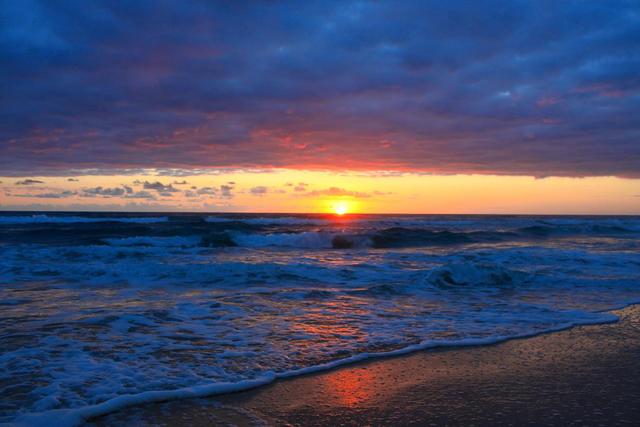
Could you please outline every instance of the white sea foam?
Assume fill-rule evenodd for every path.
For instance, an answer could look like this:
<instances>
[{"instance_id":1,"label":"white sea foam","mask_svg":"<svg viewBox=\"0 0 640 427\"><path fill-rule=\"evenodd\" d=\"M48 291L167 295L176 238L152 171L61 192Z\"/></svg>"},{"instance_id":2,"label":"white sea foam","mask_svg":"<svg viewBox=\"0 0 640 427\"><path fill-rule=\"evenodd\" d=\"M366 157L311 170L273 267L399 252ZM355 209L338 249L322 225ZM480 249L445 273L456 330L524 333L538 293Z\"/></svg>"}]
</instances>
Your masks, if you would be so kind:
<instances>
[{"instance_id":1,"label":"white sea foam","mask_svg":"<svg viewBox=\"0 0 640 427\"><path fill-rule=\"evenodd\" d=\"M247 234L237 233L233 235L233 241L240 246L247 247L267 247L271 246L295 248L312 249L331 248L334 234L327 232L301 232L299 233L281 233L261 234L255 233Z\"/></svg>"},{"instance_id":2,"label":"white sea foam","mask_svg":"<svg viewBox=\"0 0 640 427\"><path fill-rule=\"evenodd\" d=\"M54 424L60 427L72 427L84 424L91 419L131 406L149 403L210 396L247 390L268 384L276 380L325 371L341 366L376 358L398 356L422 350L446 347L464 347L494 344L512 339L529 337L551 332L559 331L579 325L610 323L618 321L617 315L602 312L599 319L577 320L539 331L522 333L509 336L497 336L481 338L471 338L459 340L433 340L425 341L394 350L370 353L364 352L345 358L329 362L281 372L268 371L253 379L233 382L219 382L165 390L152 390L134 394L121 395L100 403L69 409L57 409L26 414L16 417L14 424L18 426L43 427Z\"/></svg>"},{"instance_id":3,"label":"white sea foam","mask_svg":"<svg viewBox=\"0 0 640 427\"><path fill-rule=\"evenodd\" d=\"M526 273L507 269L495 264L454 263L433 269L428 273L427 280L429 283L446 286L454 285L473 286L485 285L494 286L498 286L510 285L519 280L521 282L527 280Z\"/></svg>"}]
</instances>

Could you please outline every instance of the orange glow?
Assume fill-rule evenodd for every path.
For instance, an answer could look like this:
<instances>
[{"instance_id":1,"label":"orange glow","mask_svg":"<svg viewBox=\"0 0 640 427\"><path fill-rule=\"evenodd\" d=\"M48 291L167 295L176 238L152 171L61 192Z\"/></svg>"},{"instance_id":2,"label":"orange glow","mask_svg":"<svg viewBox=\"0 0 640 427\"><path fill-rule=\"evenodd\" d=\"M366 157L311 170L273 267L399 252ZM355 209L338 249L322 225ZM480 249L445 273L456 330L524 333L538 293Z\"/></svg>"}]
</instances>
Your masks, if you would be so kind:
<instances>
[{"instance_id":1,"label":"orange glow","mask_svg":"<svg viewBox=\"0 0 640 427\"><path fill-rule=\"evenodd\" d=\"M366 366L360 369L355 368L335 371L332 375L321 377L324 381L324 387L327 396L337 400L342 406L351 407L360 406L373 398L376 392L375 388L377 384L373 373Z\"/></svg>"},{"instance_id":2,"label":"orange glow","mask_svg":"<svg viewBox=\"0 0 640 427\"><path fill-rule=\"evenodd\" d=\"M30 176L42 184L27 186L16 185L17 177L0 176L0 210L62 210L78 211L92 210L121 211L238 212L327 213L336 219L347 220L351 214L370 213L454 213L587 214L637 214L640 210L640 179L626 179L610 177L574 178L549 177L544 179L522 176L393 174L354 172L336 172L281 169L269 172L237 171L218 174L181 175L180 179L151 171L146 174L126 175ZM126 193L119 197L82 197L84 190L99 187L122 190L127 186L143 197L138 198ZM174 192L162 193L143 189L145 180L174 186ZM60 194L59 198L42 197L49 194ZM253 187L260 187L264 192L251 192ZM221 189L222 185L229 189L226 194ZM196 191L208 188L204 193Z\"/></svg>"}]
</instances>

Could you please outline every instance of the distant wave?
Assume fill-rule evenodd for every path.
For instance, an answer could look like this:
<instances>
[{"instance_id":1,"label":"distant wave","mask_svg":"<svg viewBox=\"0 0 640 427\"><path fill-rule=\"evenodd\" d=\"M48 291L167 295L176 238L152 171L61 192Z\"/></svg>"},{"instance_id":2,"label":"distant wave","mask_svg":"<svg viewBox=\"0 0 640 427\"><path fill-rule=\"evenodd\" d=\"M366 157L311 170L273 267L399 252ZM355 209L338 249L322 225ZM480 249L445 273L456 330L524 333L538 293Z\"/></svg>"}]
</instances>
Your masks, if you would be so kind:
<instances>
[{"instance_id":1,"label":"distant wave","mask_svg":"<svg viewBox=\"0 0 640 427\"><path fill-rule=\"evenodd\" d=\"M518 282L526 282L527 278L527 274L519 271L508 269L496 264L488 264L480 265L472 263L463 263L459 262L441 266L430 271L427 277L427 282L439 287L460 286L485 286L498 287L512 285Z\"/></svg>"},{"instance_id":2,"label":"distant wave","mask_svg":"<svg viewBox=\"0 0 640 427\"><path fill-rule=\"evenodd\" d=\"M332 233L326 232L300 232L298 233L282 233L260 234L256 233L248 234L239 234L232 236L233 241L239 246L246 247L270 247L268 246L283 247L313 249L332 248L332 241L333 237Z\"/></svg>"},{"instance_id":3,"label":"distant wave","mask_svg":"<svg viewBox=\"0 0 640 427\"><path fill-rule=\"evenodd\" d=\"M511 233L471 233L398 228L398 227L373 232L356 234L326 231L293 232L289 233L262 233L240 234L233 235L232 240L240 247L281 247L315 249L344 249L369 247L374 248L395 248L461 244L481 241L483 237L487 240L494 240L511 235Z\"/></svg>"},{"instance_id":4,"label":"distant wave","mask_svg":"<svg viewBox=\"0 0 640 427\"><path fill-rule=\"evenodd\" d=\"M516 231L522 234L538 236L542 236L564 234L611 234L634 233L640 232L640 226L605 223L601 224L597 223L553 224L544 224L538 225L533 225L519 228Z\"/></svg>"},{"instance_id":5,"label":"distant wave","mask_svg":"<svg viewBox=\"0 0 640 427\"><path fill-rule=\"evenodd\" d=\"M323 219L296 217L258 217L254 218L238 217L226 217L210 216L205 218L205 222L217 223L240 222L255 225L317 225L319 226L328 224L330 222Z\"/></svg>"},{"instance_id":6,"label":"distant wave","mask_svg":"<svg viewBox=\"0 0 640 427\"><path fill-rule=\"evenodd\" d=\"M635 235L636 231L616 226L591 225L587 226L552 226L537 225L504 231L458 231L395 227L379 230L370 230L350 232L342 230L338 231L329 229L317 231L286 230L282 232L240 231L213 231L201 236L174 236L170 237L136 236L101 240L105 243L116 246L188 246L266 248L331 249L352 249L363 248L386 249L414 248L436 246L444 246L544 239L559 235L613 235L628 234Z\"/></svg>"},{"instance_id":7,"label":"distant wave","mask_svg":"<svg viewBox=\"0 0 640 427\"><path fill-rule=\"evenodd\" d=\"M135 223L152 223L167 222L169 217L121 217L99 216L91 217L54 215L54 216L39 214L40 215L24 216L0 216L0 224L21 224L44 223L87 223L110 222Z\"/></svg>"},{"instance_id":8,"label":"distant wave","mask_svg":"<svg viewBox=\"0 0 640 427\"><path fill-rule=\"evenodd\" d=\"M198 236L179 236L163 237L141 236L134 237L114 238L103 239L104 242L112 246L143 246L166 247L189 247L196 246L203 240Z\"/></svg>"}]
</instances>

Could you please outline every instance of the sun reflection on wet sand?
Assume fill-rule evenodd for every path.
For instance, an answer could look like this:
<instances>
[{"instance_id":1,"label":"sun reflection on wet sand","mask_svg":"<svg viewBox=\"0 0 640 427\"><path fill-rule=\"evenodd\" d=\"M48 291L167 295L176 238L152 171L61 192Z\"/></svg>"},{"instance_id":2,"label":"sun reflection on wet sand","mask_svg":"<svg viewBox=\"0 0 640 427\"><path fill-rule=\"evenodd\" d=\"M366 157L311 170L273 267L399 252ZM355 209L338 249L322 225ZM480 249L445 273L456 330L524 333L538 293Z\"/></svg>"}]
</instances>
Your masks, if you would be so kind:
<instances>
[{"instance_id":1,"label":"sun reflection on wet sand","mask_svg":"<svg viewBox=\"0 0 640 427\"><path fill-rule=\"evenodd\" d=\"M365 367L358 369L348 369L336 371L333 375L328 375L323 378L323 386L327 397L331 398L341 405L348 407L355 407L366 403L374 398L376 394L376 386L379 385L375 380L375 376L373 372Z\"/></svg>"}]
</instances>

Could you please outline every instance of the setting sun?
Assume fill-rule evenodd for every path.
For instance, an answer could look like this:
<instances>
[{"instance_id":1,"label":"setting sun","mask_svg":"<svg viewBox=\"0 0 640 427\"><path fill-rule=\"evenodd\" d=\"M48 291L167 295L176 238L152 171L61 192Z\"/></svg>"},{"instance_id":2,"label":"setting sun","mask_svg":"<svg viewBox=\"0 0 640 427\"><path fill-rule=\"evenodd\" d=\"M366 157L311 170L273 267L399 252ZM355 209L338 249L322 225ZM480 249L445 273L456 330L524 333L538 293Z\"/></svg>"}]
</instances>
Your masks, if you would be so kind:
<instances>
[{"instance_id":1,"label":"setting sun","mask_svg":"<svg viewBox=\"0 0 640 427\"><path fill-rule=\"evenodd\" d=\"M344 201L340 201L333 204L332 208L335 214L341 216L349 212L349 209L348 202Z\"/></svg>"}]
</instances>

